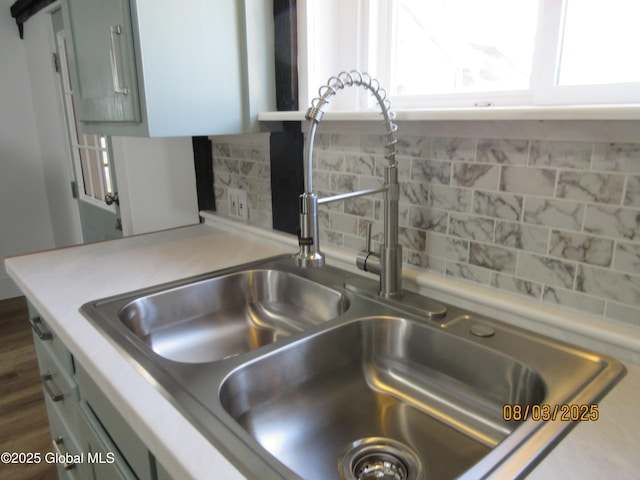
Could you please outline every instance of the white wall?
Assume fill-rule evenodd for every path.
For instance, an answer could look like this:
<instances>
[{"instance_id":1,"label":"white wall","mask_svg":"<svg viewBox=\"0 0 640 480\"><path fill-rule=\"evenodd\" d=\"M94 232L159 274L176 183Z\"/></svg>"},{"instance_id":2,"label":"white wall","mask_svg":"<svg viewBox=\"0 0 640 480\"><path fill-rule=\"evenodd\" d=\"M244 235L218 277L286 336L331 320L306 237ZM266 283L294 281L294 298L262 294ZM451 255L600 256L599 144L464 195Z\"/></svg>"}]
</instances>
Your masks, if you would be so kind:
<instances>
[{"instance_id":1,"label":"white wall","mask_svg":"<svg viewBox=\"0 0 640 480\"><path fill-rule=\"evenodd\" d=\"M20 40L15 22L10 16L10 7L14 0L0 0L0 258L32 251L54 247L54 236L46 190L41 148L38 139L38 129L33 100L25 42ZM20 293L2 268L0 272L0 299L12 297ZM29 25L25 32L29 36Z\"/></svg>"},{"instance_id":2,"label":"white wall","mask_svg":"<svg viewBox=\"0 0 640 480\"><path fill-rule=\"evenodd\" d=\"M152 138L120 137L112 137L112 143L116 177L120 198L121 215L124 235L140 234L199 223L192 144L190 137Z\"/></svg>"}]
</instances>

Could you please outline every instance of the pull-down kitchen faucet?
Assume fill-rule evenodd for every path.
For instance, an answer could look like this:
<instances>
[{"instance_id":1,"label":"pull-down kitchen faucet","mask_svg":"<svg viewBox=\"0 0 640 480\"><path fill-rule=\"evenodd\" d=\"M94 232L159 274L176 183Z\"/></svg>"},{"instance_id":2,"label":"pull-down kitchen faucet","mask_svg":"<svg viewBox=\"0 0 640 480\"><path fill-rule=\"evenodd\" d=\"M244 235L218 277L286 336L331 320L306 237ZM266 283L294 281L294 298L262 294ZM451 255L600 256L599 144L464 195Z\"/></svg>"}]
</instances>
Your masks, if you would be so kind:
<instances>
[{"instance_id":1,"label":"pull-down kitchen faucet","mask_svg":"<svg viewBox=\"0 0 640 480\"><path fill-rule=\"evenodd\" d=\"M331 77L326 84L319 89L319 97L313 100L305 118L311 122L304 155L305 191L300 197L300 233L299 240L300 250L296 257L296 265L304 267L320 267L324 265L325 259L319 247L318 205L376 193L384 193L384 240L380 254L370 252L370 227L367 231L367 249L359 253L356 262L359 268L380 275L379 295L386 298L399 298L402 294L402 248L398 240L399 194L398 175L396 157L396 133L395 114L389 110L391 105L384 89L380 88L379 82L365 73L352 71L340 73L337 77ZM321 198L313 191L312 167L313 163L313 150L316 128L324 115L323 108L337 91L354 85L367 88L376 99L384 119L386 142L385 146L388 163L385 168L385 181L381 188L358 191Z\"/></svg>"}]
</instances>

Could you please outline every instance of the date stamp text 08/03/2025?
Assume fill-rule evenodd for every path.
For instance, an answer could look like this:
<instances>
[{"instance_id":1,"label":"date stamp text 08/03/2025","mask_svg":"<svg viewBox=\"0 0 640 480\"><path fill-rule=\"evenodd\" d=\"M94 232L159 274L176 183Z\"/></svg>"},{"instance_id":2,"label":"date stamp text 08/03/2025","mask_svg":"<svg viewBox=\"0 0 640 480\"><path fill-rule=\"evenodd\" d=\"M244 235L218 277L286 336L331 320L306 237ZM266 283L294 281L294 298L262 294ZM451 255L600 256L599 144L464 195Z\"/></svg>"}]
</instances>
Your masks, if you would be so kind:
<instances>
[{"instance_id":1,"label":"date stamp text 08/03/2025","mask_svg":"<svg viewBox=\"0 0 640 480\"><path fill-rule=\"evenodd\" d=\"M598 405L594 404L590 405L586 404L529 404L525 405L513 404L505 404L503 407L503 420L508 421L525 421L530 419L534 421L597 421L599 417Z\"/></svg>"}]
</instances>

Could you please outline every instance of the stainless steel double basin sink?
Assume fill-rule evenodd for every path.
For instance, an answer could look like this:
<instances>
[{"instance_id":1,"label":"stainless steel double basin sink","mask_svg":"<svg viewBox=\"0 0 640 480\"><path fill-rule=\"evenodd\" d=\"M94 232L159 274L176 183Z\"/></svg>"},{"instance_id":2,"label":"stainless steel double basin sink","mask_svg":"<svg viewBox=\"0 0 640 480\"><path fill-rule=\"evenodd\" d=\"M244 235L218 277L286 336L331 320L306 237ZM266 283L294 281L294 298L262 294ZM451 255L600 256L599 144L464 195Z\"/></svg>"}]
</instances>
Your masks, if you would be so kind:
<instances>
[{"instance_id":1,"label":"stainless steel double basin sink","mask_svg":"<svg viewBox=\"0 0 640 480\"><path fill-rule=\"evenodd\" d=\"M617 361L451 306L427 300L428 311L406 306L401 302L384 301L369 293L367 282L335 268L297 269L289 256L282 256L178 282L89 303L80 309L136 367L152 378L155 386L249 479L379 479L516 478L524 476L576 423L598 413L596 403L624 373L624 367Z\"/></svg>"}]
</instances>

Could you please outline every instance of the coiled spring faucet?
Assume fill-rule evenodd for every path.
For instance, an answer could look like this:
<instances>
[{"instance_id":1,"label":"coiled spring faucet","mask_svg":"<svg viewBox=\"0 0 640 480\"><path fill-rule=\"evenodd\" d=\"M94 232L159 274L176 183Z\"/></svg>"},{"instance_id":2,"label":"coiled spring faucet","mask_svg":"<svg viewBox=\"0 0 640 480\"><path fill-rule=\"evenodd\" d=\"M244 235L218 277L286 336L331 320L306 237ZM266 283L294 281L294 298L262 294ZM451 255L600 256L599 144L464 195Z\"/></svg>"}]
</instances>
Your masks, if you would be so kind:
<instances>
[{"instance_id":1,"label":"coiled spring faucet","mask_svg":"<svg viewBox=\"0 0 640 480\"><path fill-rule=\"evenodd\" d=\"M402 248L398 241L399 195L398 172L396 159L397 127L394 121L395 115L390 109L391 103L386 97L386 91L380 87L379 82L365 73L353 71L340 73L337 77L332 77L319 90L319 97L314 99L305 116L311 123L304 154L305 191L300 197L300 233L299 240L300 250L296 257L296 264L303 267L321 267L326 262L319 246L318 205L376 193L384 193L384 240L380 254L370 252L370 227L367 234L367 249L359 253L356 262L359 268L380 275L380 296L387 298L399 298L402 294ZM313 191L313 150L316 128L324 115L323 108L331 97L338 91L350 86L362 86L369 90L376 99L384 119L386 141L385 146L387 163L384 176L384 185L380 188L359 191L321 198Z\"/></svg>"}]
</instances>

